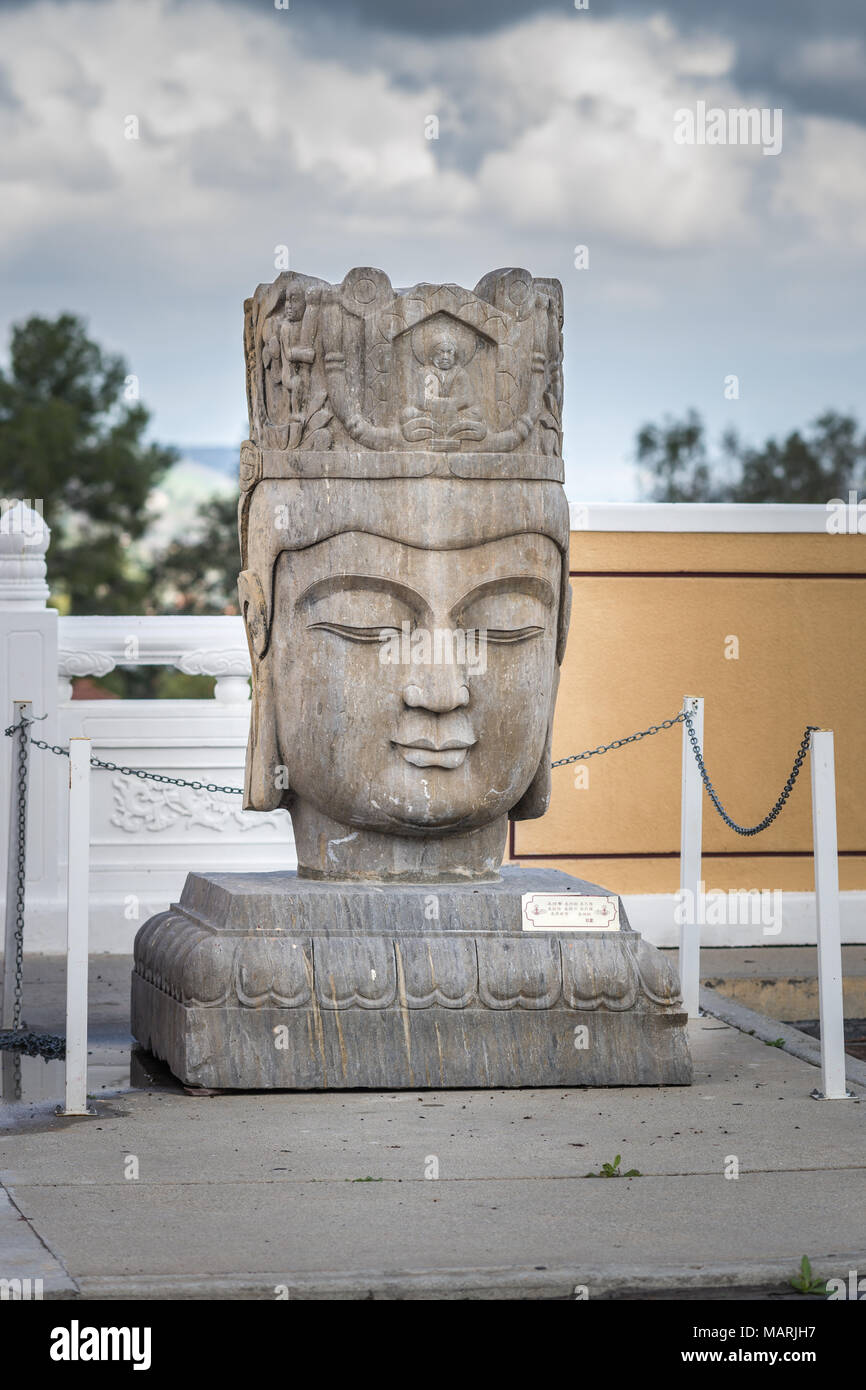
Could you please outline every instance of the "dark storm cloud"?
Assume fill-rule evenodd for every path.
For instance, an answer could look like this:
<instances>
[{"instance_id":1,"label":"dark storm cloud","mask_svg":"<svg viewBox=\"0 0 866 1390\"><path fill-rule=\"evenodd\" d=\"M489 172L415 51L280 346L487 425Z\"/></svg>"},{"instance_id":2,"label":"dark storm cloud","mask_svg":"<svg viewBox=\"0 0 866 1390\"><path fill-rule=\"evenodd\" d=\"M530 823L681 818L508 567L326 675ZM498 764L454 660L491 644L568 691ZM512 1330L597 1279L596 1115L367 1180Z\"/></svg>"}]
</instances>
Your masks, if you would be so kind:
<instances>
[{"instance_id":1,"label":"dark storm cloud","mask_svg":"<svg viewBox=\"0 0 866 1390\"><path fill-rule=\"evenodd\" d=\"M290 0L293 19L309 41L319 35L343 57L350 57L360 32L417 37L475 36L496 32L537 15L573 15L576 22L610 19L645 19L656 13L668 14L682 34L704 33L729 39L737 50L731 78L746 93L766 94L774 105L789 106L806 113L866 123L866 7L863 0L730 0L715 5L706 0L661 0L656 6L648 0L589 0L590 9L575 16L573 0L315 0ZM240 9L272 10L273 0L226 0ZM401 73L391 75L409 85L418 79L411 69Z\"/></svg>"},{"instance_id":2,"label":"dark storm cloud","mask_svg":"<svg viewBox=\"0 0 866 1390\"><path fill-rule=\"evenodd\" d=\"M790 106L800 112L866 123L866 9L865 0L725 0L721 5L699 0L589 0L590 9L576 14L572 0L290 0L286 18L295 27L300 45L327 49L342 60L353 59L361 69L375 62L375 46L368 41L377 30L383 37L440 38L492 34L539 15L573 15L577 24L608 19L646 19L658 13L669 15L682 34L704 33L729 39L737 49L731 78L744 93L764 94L773 105ZM245 12L274 13L274 0L209 0L214 6L224 4ZM392 63L391 80L410 87L419 81L413 63L400 70L399 59ZM0 0L0 11L26 8L39 0ZM207 7L198 0L174 0L175 7L200 7L204 23ZM103 0L89 0L96 10Z\"/></svg>"},{"instance_id":3,"label":"dark storm cloud","mask_svg":"<svg viewBox=\"0 0 866 1390\"><path fill-rule=\"evenodd\" d=\"M775 33L778 45L813 35L861 35L866 27L862 0L746 0L728 0L716 5L707 0L630 0L589 0L588 18L646 17L663 12L676 19L680 28L735 34L764 30ZM289 0L293 15L306 19L314 12L333 19L343 16L364 26L417 34L476 34L500 29L540 13L560 15L574 12L573 0ZM237 4L260 10L273 8L273 0L231 0Z\"/></svg>"},{"instance_id":4,"label":"dark storm cloud","mask_svg":"<svg viewBox=\"0 0 866 1390\"><path fill-rule=\"evenodd\" d=\"M866 43L866 7L861 0L772 0L728 0L722 5L695 4L692 0L668 0L664 7L684 33L706 30L731 40L737 47L731 77L744 92L763 91L778 106L789 104L804 113L866 123L866 71L863 54ZM622 0L611 7L610 13L637 14L642 8L638 0Z\"/></svg>"}]
</instances>

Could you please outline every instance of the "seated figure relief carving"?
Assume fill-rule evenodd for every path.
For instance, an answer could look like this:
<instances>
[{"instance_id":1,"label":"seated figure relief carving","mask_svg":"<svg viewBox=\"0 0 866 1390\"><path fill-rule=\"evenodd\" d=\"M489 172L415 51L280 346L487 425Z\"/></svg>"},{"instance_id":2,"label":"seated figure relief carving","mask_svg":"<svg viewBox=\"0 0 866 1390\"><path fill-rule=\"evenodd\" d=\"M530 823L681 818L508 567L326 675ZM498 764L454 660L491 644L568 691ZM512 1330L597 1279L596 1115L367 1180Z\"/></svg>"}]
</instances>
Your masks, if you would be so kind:
<instances>
[{"instance_id":1,"label":"seated figure relief carving","mask_svg":"<svg viewBox=\"0 0 866 1390\"><path fill-rule=\"evenodd\" d=\"M434 448L442 441L478 441L484 438L487 428L471 387L469 375L461 361L466 354L454 329L437 325L424 326L413 334L413 349L417 356L419 344L422 354L420 378L422 385L423 405L407 405L401 413L403 435L412 442L429 440Z\"/></svg>"}]
</instances>

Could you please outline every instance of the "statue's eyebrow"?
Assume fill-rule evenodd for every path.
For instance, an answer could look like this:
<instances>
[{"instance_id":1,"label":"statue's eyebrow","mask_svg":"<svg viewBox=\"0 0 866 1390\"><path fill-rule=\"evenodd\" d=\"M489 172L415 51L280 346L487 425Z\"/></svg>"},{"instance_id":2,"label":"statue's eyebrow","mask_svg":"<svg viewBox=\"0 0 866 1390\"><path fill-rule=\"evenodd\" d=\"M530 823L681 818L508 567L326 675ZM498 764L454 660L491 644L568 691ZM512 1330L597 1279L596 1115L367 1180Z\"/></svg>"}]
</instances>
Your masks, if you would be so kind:
<instances>
[{"instance_id":1,"label":"statue's eyebrow","mask_svg":"<svg viewBox=\"0 0 866 1390\"><path fill-rule=\"evenodd\" d=\"M365 574L341 574L329 576L314 582L303 591L296 601L296 607L311 604L334 593L355 590L363 590L385 592L405 602L415 610L426 610L427 605L422 596L408 586L388 577Z\"/></svg>"},{"instance_id":2,"label":"statue's eyebrow","mask_svg":"<svg viewBox=\"0 0 866 1390\"><path fill-rule=\"evenodd\" d=\"M522 592L539 599L547 607L553 609L555 602L555 593L549 582L539 576L527 575L510 575L487 581L473 588L451 607L450 614L455 617L472 602L487 595L508 592Z\"/></svg>"}]
</instances>

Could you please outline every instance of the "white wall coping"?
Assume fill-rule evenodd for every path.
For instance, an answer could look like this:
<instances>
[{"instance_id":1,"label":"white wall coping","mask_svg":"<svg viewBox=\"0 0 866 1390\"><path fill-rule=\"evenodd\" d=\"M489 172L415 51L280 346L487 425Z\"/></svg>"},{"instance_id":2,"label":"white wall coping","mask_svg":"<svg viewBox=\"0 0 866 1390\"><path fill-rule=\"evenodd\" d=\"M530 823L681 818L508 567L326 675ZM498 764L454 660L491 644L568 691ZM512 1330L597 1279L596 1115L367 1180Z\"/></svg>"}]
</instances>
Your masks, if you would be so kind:
<instances>
[{"instance_id":1,"label":"white wall coping","mask_svg":"<svg viewBox=\"0 0 866 1390\"><path fill-rule=\"evenodd\" d=\"M817 945L817 927L815 894L810 892L781 891L781 921L774 921L772 931L766 933L761 926L742 924L701 924L700 929L701 948L742 947L758 950L764 947ZM653 945L670 948L678 946L680 929L675 918L677 894L625 894L621 895L631 926ZM866 944L866 890L846 890L840 892L840 926L843 945ZM768 905L773 899L773 893L764 890ZM719 894L733 899L736 894Z\"/></svg>"},{"instance_id":2,"label":"white wall coping","mask_svg":"<svg viewBox=\"0 0 866 1390\"><path fill-rule=\"evenodd\" d=\"M826 504L778 504L590 502L570 501L571 529L608 532L780 533L826 533L829 510Z\"/></svg>"}]
</instances>

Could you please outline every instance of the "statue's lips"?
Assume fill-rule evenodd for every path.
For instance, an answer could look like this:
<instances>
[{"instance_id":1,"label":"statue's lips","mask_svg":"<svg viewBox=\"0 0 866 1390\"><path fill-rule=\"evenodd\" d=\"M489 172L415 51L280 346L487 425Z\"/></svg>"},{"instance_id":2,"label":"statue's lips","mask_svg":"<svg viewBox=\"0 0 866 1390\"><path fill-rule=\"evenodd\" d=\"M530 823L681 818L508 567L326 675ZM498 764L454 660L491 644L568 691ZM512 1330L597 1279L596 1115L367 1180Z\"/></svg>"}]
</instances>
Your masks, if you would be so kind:
<instances>
[{"instance_id":1,"label":"statue's lips","mask_svg":"<svg viewBox=\"0 0 866 1390\"><path fill-rule=\"evenodd\" d=\"M474 745L476 740L448 740L440 745L435 745L431 739L421 738L407 745L393 739L394 745L406 761L417 767L439 767L447 769L455 769L462 765L470 748Z\"/></svg>"}]
</instances>

